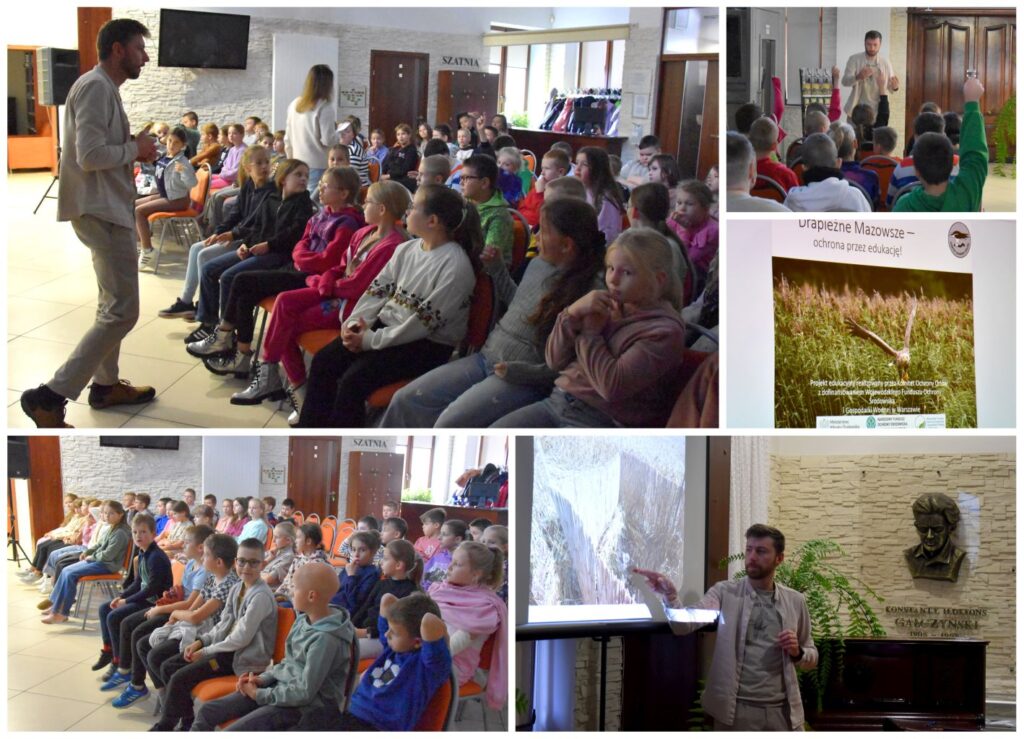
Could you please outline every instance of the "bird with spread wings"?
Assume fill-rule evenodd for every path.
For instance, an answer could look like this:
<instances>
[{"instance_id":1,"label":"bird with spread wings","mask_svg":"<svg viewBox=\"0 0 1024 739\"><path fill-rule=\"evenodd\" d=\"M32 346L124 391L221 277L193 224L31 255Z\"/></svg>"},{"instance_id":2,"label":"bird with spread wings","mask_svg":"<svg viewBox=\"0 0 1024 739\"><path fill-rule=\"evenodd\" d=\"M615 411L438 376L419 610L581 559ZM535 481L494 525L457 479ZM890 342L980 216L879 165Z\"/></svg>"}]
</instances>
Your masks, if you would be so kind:
<instances>
[{"instance_id":1,"label":"bird with spread wings","mask_svg":"<svg viewBox=\"0 0 1024 739\"><path fill-rule=\"evenodd\" d=\"M902 348L897 350L892 347L884 340L876 334L849 317L845 317L845 322L851 334L856 337L871 341L883 351L892 357L901 382L906 383L909 378L909 367L911 358L910 349L910 341L912 329L917 307L917 302L916 298L912 301L910 313L905 329L904 340Z\"/></svg>"}]
</instances>

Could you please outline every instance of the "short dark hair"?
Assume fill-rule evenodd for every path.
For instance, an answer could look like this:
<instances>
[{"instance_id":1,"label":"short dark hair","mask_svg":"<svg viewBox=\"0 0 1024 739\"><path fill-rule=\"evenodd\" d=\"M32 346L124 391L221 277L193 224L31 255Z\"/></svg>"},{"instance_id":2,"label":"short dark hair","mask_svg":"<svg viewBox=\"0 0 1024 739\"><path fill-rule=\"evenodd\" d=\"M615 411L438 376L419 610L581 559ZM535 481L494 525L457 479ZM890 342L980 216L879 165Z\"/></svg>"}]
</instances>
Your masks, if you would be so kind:
<instances>
[{"instance_id":1,"label":"short dark hair","mask_svg":"<svg viewBox=\"0 0 1024 739\"><path fill-rule=\"evenodd\" d=\"M762 109L756 103L746 103L738 107L734 115L737 130L745 135L749 133L750 127L755 120L763 115Z\"/></svg>"},{"instance_id":2,"label":"short dark hair","mask_svg":"<svg viewBox=\"0 0 1024 739\"><path fill-rule=\"evenodd\" d=\"M160 498L159 498L158 502L164 504L173 503L174 499L170 497L162 497Z\"/></svg>"},{"instance_id":3,"label":"short dark hair","mask_svg":"<svg viewBox=\"0 0 1024 739\"><path fill-rule=\"evenodd\" d=\"M443 155L446 157L450 154L448 145L444 140L433 138L428 140L424 146L423 155L424 158L434 155Z\"/></svg>"},{"instance_id":4,"label":"short dark hair","mask_svg":"<svg viewBox=\"0 0 1024 739\"><path fill-rule=\"evenodd\" d=\"M915 137L920 136L925 133L933 132L935 133L944 134L945 124L943 117L940 113L926 111L918 114L914 120L914 131Z\"/></svg>"},{"instance_id":5,"label":"short dark hair","mask_svg":"<svg viewBox=\"0 0 1024 739\"><path fill-rule=\"evenodd\" d=\"M458 519L447 519L443 525L444 527L448 527L451 534L462 538L464 541L470 539L467 536L468 525L464 520Z\"/></svg>"},{"instance_id":6,"label":"short dark hair","mask_svg":"<svg viewBox=\"0 0 1024 739\"><path fill-rule=\"evenodd\" d=\"M305 523L299 527L299 531L301 531L306 539L314 542L317 546L317 548L322 548L323 538L322 532L320 526L314 523Z\"/></svg>"},{"instance_id":7,"label":"short dark hair","mask_svg":"<svg viewBox=\"0 0 1024 739\"><path fill-rule=\"evenodd\" d=\"M357 531L352 534L349 539L350 542L361 542L369 549L375 553L380 547L381 543L380 534L374 529L369 531Z\"/></svg>"},{"instance_id":8,"label":"short dark hair","mask_svg":"<svg viewBox=\"0 0 1024 739\"><path fill-rule=\"evenodd\" d=\"M358 521L358 523L364 523L368 525L370 529L380 531L380 525L378 520L375 516L371 515L367 515L362 517Z\"/></svg>"},{"instance_id":9,"label":"short dark hair","mask_svg":"<svg viewBox=\"0 0 1024 739\"><path fill-rule=\"evenodd\" d=\"M387 507L391 508L395 510L400 510L400 502L393 500L385 500L381 507Z\"/></svg>"},{"instance_id":10,"label":"short dark hair","mask_svg":"<svg viewBox=\"0 0 1024 739\"><path fill-rule=\"evenodd\" d=\"M433 508L421 514L420 519L423 523L429 522L439 524L443 524L447 517L443 508Z\"/></svg>"},{"instance_id":11,"label":"short dark hair","mask_svg":"<svg viewBox=\"0 0 1024 739\"><path fill-rule=\"evenodd\" d=\"M912 505L912 511L915 516L921 515L940 514L951 528L956 528L959 522L961 513L955 501L947 495L940 493L925 493L918 497Z\"/></svg>"},{"instance_id":12,"label":"short dark hair","mask_svg":"<svg viewBox=\"0 0 1024 739\"><path fill-rule=\"evenodd\" d=\"M399 599L392 604L387 620L402 625L410 635L416 638L421 638L420 625L424 615L429 612L441 619L441 613L437 603L424 592L415 592L405 597Z\"/></svg>"},{"instance_id":13,"label":"short dark hair","mask_svg":"<svg viewBox=\"0 0 1024 739\"><path fill-rule=\"evenodd\" d=\"M213 494L206 494L203 498L204 501L211 500L215 503L217 502L217 496Z\"/></svg>"},{"instance_id":14,"label":"short dark hair","mask_svg":"<svg viewBox=\"0 0 1024 739\"><path fill-rule=\"evenodd\" d=\"M246 548L257 550L262 554L265 552L265 542L259 539L251 537L241 541L238 545L239 549Z\"/></svg>"},{"instance_id":15,"label":"short dark hair","mask_svg":"<svg viewBox=\"0 0 1024 739\"><path fill-rule=\"evenodd\" d=\"M188 504L183 501L177 501L171 506L172 512L177 513L184 513L188 514L190 511Z\"/></svg>"},{"instance_id":16,"label":"short dark hair","mask_svg":"<svg viewBox=\"0 0 1024 739\"><path fill-rule=\"evenodd\" d=\"M467 158L463 163L463 169L471 171L473 175L487 179L491 190L497 188L498 166L495 159L486 155L474 154Z\"/></svg>"},{"instance_id":17,"label":"short dark hair","mask_svg":"<svg viewBox=\"0 0 1024 739\"><path fill-rule=\"evenodd\" d=\"M493 143L493 147L496 152L503 148L509 147L518 148L517 144L512 136L508 134L499 134Z\"/></svg>"},{"instance_id":18,"label":"short dark hair","mask_svg":"<svg viewBox=\"0 0 1024 739\"><path fill-rule=\"evenodd\" d=\"M783 533L776 528L762 524L755 524L748 528L745 534L745 539L756 538L756 539L767 538L772 539L776 554L782 554L785 549L785 537Z\"/></svg>"},{"instance_id":19,"label":"short dark hair","mask_svg":"<svg viewBox=\"0 0 1024 739\"><path fill-rule=\"evenodd\" d=\"M194 111L188 111L181 116L184 118L188 118L196 124L198 124L198 114ZM191 488L186 488L186 490L192 490L193 493L195 490Z\"/></svg>"},{"instance_id":20,"label":"short dark hair","mask_svg":"<svg viewBox=\"0 0 1024 739\"><path fill-rule=\"evenodd\" d=\"M148 39L151 35L147 27L137 20L125 18L108 20L101 28L97 36L97 46L98 56L101 61L108 59L112 55L114 43L125 45L138 35Z\"/></svg>"},{"instance_id":21,"label":"short dark hair","mask_svg":"<svg viewBox=\"0 0 1024 739\"><path fill-rule=\"evenodd\" d=\"M204 546L208 549L213 557L224 561L225 566L232 567L237 556L238 544L234 537L221 533L215 533L204 542Z\"/></svg>"},{"instance_id":22,"label":"short dark hair","mask_svg":"<svg viewBox=\"0 0 1024 739\"><path fill-rule=\"evenodd\" d=\"M408 529L408 525L405 520L399 517L389 517L384 520L382 524L383 528L390 527L398 531L401 537L403 538L407 535Z\"/></svg>"},{"instance_id":23,"label":"short dark hair","mask_svg":"<svg viewBox=\"0 0 1024 739\"><path fill-rule=\"evenodd\" d=\"M651 148L661 148L660 139L653 134L643 135L638 144L638 149Z\"/></svg>"},{"instance_id":24,"label":"short dark hair","mask_svg":"<svg viewBox=\"0 0 1024 739\"><path fill-rule=\"evenodd\" d=\"M212 519L215 516L213 507L205 504L202 504L195 507L192 512L194 517L206 516Z\"/></svg>"},{"instance_id":25,"label":"short dark hair","mask_svg":"<svg viewBox=\"0 0 1024 739\"><path fill-rule=\"evenodd\" d=\"M864 41L876 39L881 42L882 38L882 34L876 30L870 30L865 34Z\"/></svg>"},{"instance_id":26,"label":"short dark hair","mask_svg":"<svg viewBox=\"0 0 1024 739\"><path fill-rule=\"evenodd\" d=\"M205 541L215 533L213 529L206 525L196 525L188 528L187 532L186 532L192 542L198 545L203 545Z\"/></svg>"},{"instance_id":27,"label":"short dark hair","mask_svg":"<svg viewBox=\"0 0 1024 739\"><path fill-rule=\"evenodd\" d=\"M499 132L497 128L493 126L488 124L483 127L484 132L489 130L492 131L497 135Z\"/></svg>"},{"instance_id":28,"label":"short dark hair","mask_svg":"<svg viewBox=\"0 0 1024 739\"><path fill-rule=\"evenodd\" d=\"M293 499L289 498L284 498L281 503L281 507L286 505L293 508L295 507L295 503Z\"/></svg>"},{"instance_id":29,"label":"short dark hair","mask_svg":"<svg viewBox=\"0 0 1024 739\"><path fill-rule=\"evenodd\" d=\"M444 123L439 123L434 126L433 130L442 134L445 140L449 140L452 134L450 126Z\"/></svg>"},{"instance_id":30,"label":"short dark hair","mask_svg":"<svg viewBox=\"0 0 1024 739\"><path fill-rule=\"evenodd\" d=\"M872 141L879 146L883 150L891 152L896 148L898 140L898 133L895 128L888 126L874 128L872 134Z\"/></svg>"},{"instance_id":31,"label":"short dark hair","mask_svg":"<svg viewBox=\"0 0 1024 739\"><path fill-rule=\"evenodd\" d=\"M149 529L150 531L155 533L156 526L154 517L147 513L137 513L134 517L131 524L133 528L136 526L141 526Z\"/></svg>"},{"instance_id":32,"label":"short dark hair","mask_svg":"<svg viewBox=\"0 0 1024 739\"><path fill-rule=\"evenodd\" d=\"M924 183L934 185L943 183L948 181L953 168L954 151L952 143L943 133L928 132L921 135L916 138L911 154L914 168Z\"/></svg>"},{"instance_id":33,"label":"short dark hair","mask_svg":"<svg viewBox=\"0 0 1024 739\"><path fill-rule=\"evenodd\" d=\"M961 118L955 111L948 111L943 113L944 125L944 133L954 146L958 145L961 131Z\"/></svg>"},{"instance_id":34,"label":"short dark hair","mask_svg":"<svg viewBox=\"0 0 1024 739\"><path fill-rule=\"evenodd\" d=\"M146 493L136 493L135 496L136 501L140 501L144 503L147 507L151 502L151 496Z\"/></svg>"}]
</instances>

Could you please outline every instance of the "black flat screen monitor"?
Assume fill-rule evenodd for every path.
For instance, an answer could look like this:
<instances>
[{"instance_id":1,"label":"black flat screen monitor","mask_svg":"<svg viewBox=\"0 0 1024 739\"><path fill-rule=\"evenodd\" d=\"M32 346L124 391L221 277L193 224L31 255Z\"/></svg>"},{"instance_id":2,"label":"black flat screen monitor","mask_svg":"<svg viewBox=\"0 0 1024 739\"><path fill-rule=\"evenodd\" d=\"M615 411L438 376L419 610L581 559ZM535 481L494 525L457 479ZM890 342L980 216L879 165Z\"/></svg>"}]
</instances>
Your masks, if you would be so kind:
<instances>
[{"instance_id":1,"label":"black flat screen monitor","mask_svg":"<svg viewBox=\"0 0 1024 739\"><path fill-rule=\"evenodd\" d=\"M250 19L248 15L241 15L162 9L159 32L158 67L175 67L242 70L246 69Z\"/></svg>"},{"instance_id":2,"label":"black flat screen monitor","mask_svg":"<svg viewBox=\"0 0 1024 739\"><path fill-rule=\"evenodd\" d=\"M100 447L113 447L141 449L177 450L179 446L179 437L175 436L99 436Z\"/></svg>"}]
</instances>

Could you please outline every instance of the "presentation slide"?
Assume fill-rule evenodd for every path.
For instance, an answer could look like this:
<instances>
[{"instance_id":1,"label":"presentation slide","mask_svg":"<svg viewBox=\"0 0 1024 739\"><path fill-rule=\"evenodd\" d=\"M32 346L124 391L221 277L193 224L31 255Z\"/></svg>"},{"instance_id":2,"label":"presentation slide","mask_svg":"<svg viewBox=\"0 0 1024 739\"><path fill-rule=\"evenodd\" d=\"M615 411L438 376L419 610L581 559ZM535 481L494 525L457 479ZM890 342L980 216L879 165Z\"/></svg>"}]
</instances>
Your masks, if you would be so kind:
<instances>
[{"instance_id":1,"label":"presentation slide","mask_svg":"<svg viewBox=\"0 0 1024 739\"><path fill-rule=\"evenodd\" d=\"M676 582L683 581L684 507L687 492L686 437L535 436L534 441L528 621L532 624L651 619L641 593L628 581L633 567L662 571Z\"/></svg>"},{"instance_id":2,"label":"presentation slide","mask_svg":"<svg viewBox=\"0 0 1024 739\"><path fill-rule=\"evenodd\" d=\"M742 367L742 372L728 371L728 415L732 426L756 427L885 430L1012 426L1014 422L1014 233L1012 223L1000 221L907 220L882 222L822 218L801 220L730 223L727 263L729 368Z\"/></svg>"}]
</instances>

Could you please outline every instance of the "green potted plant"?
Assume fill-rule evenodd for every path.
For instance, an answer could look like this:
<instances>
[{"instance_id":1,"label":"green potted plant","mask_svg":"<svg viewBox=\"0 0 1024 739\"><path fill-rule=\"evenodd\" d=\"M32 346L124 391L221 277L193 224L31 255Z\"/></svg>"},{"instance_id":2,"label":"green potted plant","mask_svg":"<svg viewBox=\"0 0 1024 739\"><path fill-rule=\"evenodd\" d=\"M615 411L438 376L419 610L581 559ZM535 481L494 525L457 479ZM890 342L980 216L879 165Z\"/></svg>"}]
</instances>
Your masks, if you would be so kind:
<instances>
[{"instance_id":1,"label":"green potted plant","mask_svg":"<svg viewBox=\"0 0 1024 739\"><path fill-rule=\"evenodd\" d=\"M816 539L808 541L792 552L788 552L784 561L775 571L775 581L800 592L805 596L812 625L812 636L819 651L819 660L816 669L800 672L801 690L805 702L821 711L825 689L833 669L842 672L846 637L885 636L885 631L874 610L872 603L879 604L884 600L871 587L855 576L844 574L835 561L848 556L838 543L829 539ZM744 554L735 554L722 563L744 560ZM745 576L745 571L737 574L737 578Z\"/></svg>"},{"instance_id":2,"label":"green potted plant","mask_svg":"<svg viewBox=\"0 0 1024 739\"><path fill-rule=\"evenodd\" d=\"M1015 177L1015 166L1012 167L1008 175L1003 167L1008 163L1010 146L1015 146L1016 138L1016 95L1014 94L1006 102L997 117L993 134L993 139L996 149L996 163L994 167L994 172L1001 176L1008 177Z\"/></svg>"},{"instance_id":3,"label":"green potted plant","mask_svg":"<svg viewBox=\"0 0 1024 739\"><path fill-rule=\"evenodd\" d=\"M515 696L516 722L516 731L532 731L536 718L536 712L530 709L529 701L525 693L516 687Z\"/></svg>"},{"instance_id":4,"label":"green potted plant","mask_svg":"<svg viewBox=\"0 0 1024 739\"><path fill-rule=\"evenodd\" d=\"M402 491L401 499L404 501L423 502L431 502L432 500L431 488L417 489L407 488Z\"/></svg>"}]
</instances>

